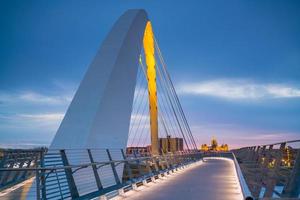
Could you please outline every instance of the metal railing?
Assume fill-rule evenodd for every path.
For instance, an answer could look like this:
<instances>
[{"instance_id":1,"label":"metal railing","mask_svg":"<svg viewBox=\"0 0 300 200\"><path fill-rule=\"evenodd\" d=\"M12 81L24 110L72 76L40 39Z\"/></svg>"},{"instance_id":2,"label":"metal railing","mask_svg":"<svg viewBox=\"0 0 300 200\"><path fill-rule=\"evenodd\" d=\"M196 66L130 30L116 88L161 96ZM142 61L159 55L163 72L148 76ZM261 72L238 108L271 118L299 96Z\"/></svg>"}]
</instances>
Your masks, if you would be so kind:
<instances>
[{"instance_id":1,"label":"metal railing","mask_svg":"<svg viewBox=\"0 0 300 200\"><path fill-rule=\"evenodd\" d=\"M18 199L22 198L31 199L90 199L104 195L108 198L144 184L143 182L150 182L166 173L170 173L179 168L202 159L202 155L198 152L193 153L189 152L183 152L176 154L171 154L159 156L139 157L126 157L122 149L77 149L71 149L55 150L51 149L41 155L39 165L37 166L23 168L23 167L14 168L6 167L0 169L1 174L16 172L26 172L32 174L26 180L7 189L0 188L0 198L13 199Z\"/></svg>"},{"instance_id":2,"label":"metal railing","mask_svg":"<svg viewBox=\"0 0 300 200\"><path fill-rule=\"evenodd\" d=\"M45 152L46 152L46 148L38 148L34 149L0 149L0 168L23 168L21 169L37 167L39 164L40 159ZM0 189L2 189L10 187L19 183L33 176L33 173L30 171L25 171L27 170L23 171L14 171L0 172Z\"/></svg>"},{"instance_id":3,"label":"metal railing","mask_svg":"<svg viewBox=\"0 0 300 200\"><path fill-rule=\"evenodd\" d=\"M247 183L252 194L256 199L271 198L299 198L300 192L300 140L295 140L291 141L287 141L270 144L246 147L239 149L233 151L244 175Z\"/></svg>"}]
</instances>

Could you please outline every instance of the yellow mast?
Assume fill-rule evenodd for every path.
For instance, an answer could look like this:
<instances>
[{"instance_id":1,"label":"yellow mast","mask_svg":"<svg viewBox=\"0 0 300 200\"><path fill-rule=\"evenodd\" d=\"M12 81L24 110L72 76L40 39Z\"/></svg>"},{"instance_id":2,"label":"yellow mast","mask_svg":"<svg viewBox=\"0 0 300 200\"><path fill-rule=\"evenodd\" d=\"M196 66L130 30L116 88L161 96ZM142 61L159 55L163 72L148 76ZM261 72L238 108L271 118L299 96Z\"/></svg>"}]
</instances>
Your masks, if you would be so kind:
<instances>
[{"instance_id":1,"label":"yellow mast","mask_svg":"<svg viewBox=\"0 0 300 200\"><path fill-rule=\"evenodd\" d=\"M149 20L146 25L143 41L144 50L146 61L147 69L148 87L150 115L150 119L151 141L151 150L153 155L157 155L159 154L158 133L158 120L157 99L156 78L155 60L155 56L154 39L151 23Z\"/></svg>"}]
</instances>

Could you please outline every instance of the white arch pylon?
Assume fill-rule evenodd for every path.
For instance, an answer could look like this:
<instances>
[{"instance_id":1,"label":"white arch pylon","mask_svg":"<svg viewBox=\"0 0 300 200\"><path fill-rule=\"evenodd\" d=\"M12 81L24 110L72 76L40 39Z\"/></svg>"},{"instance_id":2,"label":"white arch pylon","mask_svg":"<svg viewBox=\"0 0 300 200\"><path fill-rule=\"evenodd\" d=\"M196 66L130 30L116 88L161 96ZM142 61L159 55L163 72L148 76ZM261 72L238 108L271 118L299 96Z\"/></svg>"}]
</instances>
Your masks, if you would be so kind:
<instances>
[{"instance_id":1,"label":"white arch pylon","mask_svg":"<svg viewBox=\"0 0 300 200\"><path fill-rule=\"evenodd\" d=\"M125 148L127 142L136 80L139 58L142 48L144 47L147 69L150 113L152 154L158 154L157 98L156 91L155 51L153 34L151 24L144 10L128 10L121 16L110 31L89 67L70 105L50 146L50 149L66 149L89 148Z\"/></svg>"}]
</instances>

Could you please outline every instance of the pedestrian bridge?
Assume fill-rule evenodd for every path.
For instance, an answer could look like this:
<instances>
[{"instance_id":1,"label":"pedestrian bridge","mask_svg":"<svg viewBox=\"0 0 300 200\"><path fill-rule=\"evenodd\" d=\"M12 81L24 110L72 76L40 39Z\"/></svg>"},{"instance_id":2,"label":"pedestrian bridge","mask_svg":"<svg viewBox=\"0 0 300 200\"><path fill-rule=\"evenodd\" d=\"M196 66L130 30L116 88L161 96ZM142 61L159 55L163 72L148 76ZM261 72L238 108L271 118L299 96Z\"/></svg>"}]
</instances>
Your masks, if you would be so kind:
<instances>
[{"instance_id":1,"label":"pedestrian bridge","mask_svg":"<svg viewBox=\"0 0 300 200\"><path fill-rule=\"evenodd\" d=\"M246 185L235 158L232 153L205 155L198 153L186 154L169 156L153 157L134 158L108 162L82 164L65 167L48 167L32 169L27 169L36 173L34 177L1 192L0 195L1 199L91 199L95 198L106 199L143 199L147 200L172 199L199 199L212 200L216 199L241 200L251 195ZM124 171L123 175L116 173L117 169L120 164L124 164ZM46 164L57 162L55 163L59 165L58 159L47 160ZM98 169L99 174L91 173L94 169ZM115 177L114 181L110 180L110 176ZM72 173L66 173L70 168ZM99 179L98 174L102 177L108 177ZM96 188L100 184L102 188ZM119 179L123 176L123 180ZM69 157L65 158L70 160Z\"/></svg>"},{"instance_id":2,"label":"pedestrian bridge","mask_svg":"<svg viewBox=\"0 0 300 200\"><path fill-rule=\"evenodd\" d=\"M233 152L207 154L199 151L177 95L153 32L151 23L145 10L129 10L119 18L104 41L87 71L51 143L48 148L26 150L18 149L0 149L0 199L33 199L44 200L73 199L77 200L90 199L178 199L202 199L206 200L225 199L248 199L264 197L298 197L300 192L300 154L299 147L286 146L287 142L268 145L246 147ZM239 162L244 170L242 174ZM238 155L239 164L235 156ZM279 144L279 148L274 147Z\"/></svg>"}]
</instances>

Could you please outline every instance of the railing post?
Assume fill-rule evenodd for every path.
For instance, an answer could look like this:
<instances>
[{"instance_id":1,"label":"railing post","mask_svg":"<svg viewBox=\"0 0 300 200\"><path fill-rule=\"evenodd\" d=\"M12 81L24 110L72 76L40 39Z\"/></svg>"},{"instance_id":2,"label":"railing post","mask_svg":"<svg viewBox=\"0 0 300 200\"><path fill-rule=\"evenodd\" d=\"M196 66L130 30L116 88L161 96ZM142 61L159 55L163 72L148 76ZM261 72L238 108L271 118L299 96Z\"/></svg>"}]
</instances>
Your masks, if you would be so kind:
<instances>
[{"instance_id":1,"label":"railing post","mask_svg":"<svg viewBox=\"0 0 300 200\"><path fill-rule=\"evenodd\" d=\"M246 160L250 161L252 157L252 155L253 147L248 147L247 150L247 155Z\"/></svg>"},{"instance_id":2,"label":"railing post","mask_svg":"<svg viewBox=\"0 0 300 200\"><path fill-rule=\"evenodd\" d=\"M65 168L65 172L67 179L68 184L72 199L78 198L79 196L79 195L74 179L72 172L72 169L70 168ZM62 160L64 166L69 166L69 163L66 155L65 150L60 150L60 152Z\"/></svg>"},{"instance_id":3,"label":"railing post","mask_svg":"<svg viewBox=\"0 0 300 200\"><path fill-rule=\"evenodd\" d=\"M254 161L257 163L259 163L259 157L261 146L257 146L257 148L254 155Z\"/></svg>"},{"instance_id":4,"label":"railing post","mask_svg":"<svg viewBox=\"0 0 300 200\"><path fill-rule=\"evenodd\" d=\"M136 160L136 163L141 177L142 176L144 175L144 174L141 167L140 162L139 160ZM134 150L133 155L134 153L134 158L137 159L136 153Z\"/></svg>"},{"instance_id":5,"label":"railing post","mask_svg":"<svg viewBox=\"0 0 300 200\"><path fill-rule=\"evenodd\" d=\"M40 197L40 176L38 168L35 172L36 174L36 199L38 200L42 199Z\"/></svg>"},{"instance_id":6,"label":"railing post","mask_svg":"<svg viewBox=\"0 0 300 200\"><path fill-rule=\"evenodd\" d=\"M168 160L168 156L167 156L164 154L163 156L167 166L167 169L171 168L170 167Z\"/></svg>"},{"instance_id":7,"label":"railing post","mask_svg":"<svg viewBox=\"0 0 300 200\"><path fill-rule=\"evenodd\" d=\"M110 153L109 149L106 149L107 154L109 159L111 162L111 165L112 169L115 179L117 185L121 183L116 170L115 164L116 163L112 162L113 161Z\"/></svg>"},{"instance_id":8,"label":"railing post","mask_svg":"<svg viewBox=\"0 0 300 200\"><path fill-rule=\"evenodd\" d=\"M285 142L280 144L280 148L278 154L275 159L274 169L272 170L271 177L268 177L269 180L267 185L266 186L266 190L264 196L265 197L272 197L274 189L277 183L277 175L280 165L283 154L283 152L285 148L286 143Z\"/></svg>"},{"instance_id":9,"label":"railing post","mask_svg":"<svg viewBox=\"0 0 300 200\"><path fill-rule=\"evenodd\" d=\"M100 178L97 170L97 166L94 164L92 164L92 167L94 175L98 189L99 190L103 189L103 186L102 186ZM94 158L93 160L92 154L90 149L87 149L89 157L91 163L94 163Z\"/></svg>"},{"instance_id":10,"label":"railing post","mask_svg":"<svg viewBox=\"0 0 300 200\"><path fill-rule=\"evenodd\" d=\"M271 156L271 152L273 149L273 145L270 145L265 157L265 161L264 162L263 167L266 168L270 160Z\"/></svg>"},{"instance_id":11,"label":"railing post","mask_svg":"<svg viewBox=\"0 0 300 200\"><path fill-rule=\"evenodd\" d=\"M149 159L145 160L147 169L149 174L153 173L152 172L151 168L149 164L149 160L147 160Z\"/></svg>"},{"instance_id":12,"label":"railing post","mask_svg":"<svg viewBox=\"0 0 300 200\"><path fill-rule=\"evenodd\" d=\"M41 181L41 188L40 188L42 192L42 199L46 200L44 199L46 199L46 185L45 174L45 170L41 170L41 175L40 173ZM44 166L44 153L43 149L40 153L40 167L43 168Z\"/></svg>"},{"instance_id":13,"label":"railing post","mask_svg":"<svg viewBox=\"0 0 300 200\"><path fill-rule=\"evenodd\" d=\"M300 192L300 148L299 150L298 148L297 153L294 166L291 174L287 184L285 186L282 193L282 197L297 198Z\"/></svg>"},{"instance_id":14,"label":"railing post","mask_svg":"<svg viewBox=\"0 0 300 200\"><path fill-rule=\"evenodd\" d=\"M258 156L258 162L260 166L263 166L262 160L263 156L265 160L266 145L265 144L262 148L261 152Z\"/></svg>"},{"instance_id":15,"label":"railing post","mask_svg":"<svg viewBox=\"0 0 300 200\"><path fill-rule=\"evenodd\" d=\"M252 162L255 161L255 158L257 146L253 146L255 147L252 147L252 150L250 159Z\"/></svg>"},{"instance_id":16,"label":"railing post","mask_svg":"<svg viewBox=\"0 0 300 200\"><path fill-rule=\"evenodd\" d=\"M160 171L159 170L159 166L158 168L157 162L155 157L152 157L152 162L154 163L155 171L156 172Z\"/></svg>"},{"instance_id":17,"label":"railing post","mask_svg":"<svg viewBox=\"0 0 300 200\"><path fill-rule=\"evenodd\" d=\"M125 164L126 171L128 172L129 179L131 180L133 178L132 173L132 171L129 165L129 161L128 163L127 158L125 154L123 149L121 149L121 153L124 160L126 160L124 164Z\"/></svg>"}]
</instances>

